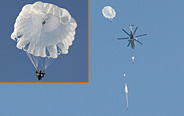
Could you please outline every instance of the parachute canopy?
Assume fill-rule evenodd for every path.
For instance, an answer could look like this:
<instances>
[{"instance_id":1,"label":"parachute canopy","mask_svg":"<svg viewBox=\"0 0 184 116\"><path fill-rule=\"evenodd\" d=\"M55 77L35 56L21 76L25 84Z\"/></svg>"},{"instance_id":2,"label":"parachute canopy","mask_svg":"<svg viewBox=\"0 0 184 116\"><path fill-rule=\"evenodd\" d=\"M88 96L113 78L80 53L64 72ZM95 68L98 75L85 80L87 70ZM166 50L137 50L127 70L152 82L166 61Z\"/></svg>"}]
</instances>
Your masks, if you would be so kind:
<instances>
[{"instance_id":1,"label":"parachute canopy","mask_svg":"<svg viewBox=\"0 0 184 116\"><path fill-rule=\"evenodd\" d=\"M128 111L128 90L127 83L125 83L125 89L126 99L127 109Z\"/></svg>"},{"instance_id":2,"label":"parachute canopy","mask_svg":"<svg viewBox=\"0 0 184 116\"><path fill-rule=\"evenodd\" d=\"M134 61L135 57L133 55L132 60L133 65L134 63Z\"/></svg>"},{"instance_id":3,"label":"parachute canopy","mask_svg":"<svg viewBox=\"0 0 184 116\"><path fill-rule=\"evenodd\" d=\"M75 34L75 30L77 26L77 25L76 21L72 18L69 12L65 9L52 4L46 3L44 3L39 1L32 4L28 4L23 7L21 12L19 14L14 25L14 31L11 35L11 39L16 40L17 42L17 48L24 50L28 55L32 55L34 57L51 58L55 59L56 58L62 53L63 54L67 54L68 52L69 46L71 46L74 39ZM29 58L34 62L35 62L33 58Z\"/></svg>"},{"instance_id":4,"label":"parachute canopy","mask_svg":"<svg viewBox=\"0 0 184 116\"><path fill-rule=\"evenodd\" d=\"M109 19L112 20L116 15L116 13L114 9L110 6L107 6L102 9L102 13L104 17Z\"/></svg>"},{"instance_id":5,"label":"parachute canopy","mask_svg":"<svg viewBox=\"0 0 184 116\"><path fill-rule=\"evenodd\" d=\"M126 82L125 85L125 93L128 93L128 88Z\"/></svg>"}]
</instances>

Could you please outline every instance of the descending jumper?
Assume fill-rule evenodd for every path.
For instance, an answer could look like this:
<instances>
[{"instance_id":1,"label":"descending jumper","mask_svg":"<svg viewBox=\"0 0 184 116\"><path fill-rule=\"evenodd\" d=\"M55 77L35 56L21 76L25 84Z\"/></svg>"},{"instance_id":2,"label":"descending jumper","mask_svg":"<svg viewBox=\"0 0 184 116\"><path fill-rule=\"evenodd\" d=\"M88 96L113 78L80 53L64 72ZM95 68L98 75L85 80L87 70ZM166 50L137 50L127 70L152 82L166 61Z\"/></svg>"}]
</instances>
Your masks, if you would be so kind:
<instances>
[{"instance_id":1,"label":"descending jumper","mask_svg":"<svg viewBox=\"0 0 184 116\"><path fill-rule=\"evenodd\" d=\"M11 35L11 39L12 39L18 42L17 43L16 47L19 49L24 50L30 59L36 69L38 68L42 70L46 70L51 63L61 54L67 54L70 46L71 46L75 38L75 30L77 26L77 25L76 21L72 18L70 13L65 9L57 6L53 4L45 3L39 1L32 4L28 4L24 6L18 16L14 25L14 31Z\"/></svg>"}]
</instances>

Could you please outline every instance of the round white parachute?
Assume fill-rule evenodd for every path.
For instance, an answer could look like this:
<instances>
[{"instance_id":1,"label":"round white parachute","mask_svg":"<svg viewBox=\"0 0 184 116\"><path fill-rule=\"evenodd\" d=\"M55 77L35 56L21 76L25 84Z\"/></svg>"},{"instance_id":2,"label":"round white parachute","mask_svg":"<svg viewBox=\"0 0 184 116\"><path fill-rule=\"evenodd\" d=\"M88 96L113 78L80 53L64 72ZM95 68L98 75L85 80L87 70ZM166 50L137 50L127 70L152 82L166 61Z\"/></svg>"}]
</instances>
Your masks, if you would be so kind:
<instances>
[{"instance_id":1,"label":"round white parachute","mask_svg":"<svg viewBox=\"0 0 184 116\"><path fill-rule=\"evenodd\" d=\"M112 20L116 15L116 13L114 9L110 6L107 6L102 9L102 13L104 17L110 19L111 22Z\"/></svg>"},{"instance_id":2,"label":"round white parachute","mask_svg":"<svg viewBox=\"0 0 184 116\"><path fill-rule=\"evenodd\" d=\"M71 46L74 39L75 34L75 30L77 26L77 25L76 21L72 18L69 12L65 9L52 4L40 2L41 1L37 2L33 3L35 4L28 4L23 7L21 12L19 14L14 25L14 31L11 35L12 39L17 41L17 48L22 49L27 53L30 59L36 68L38 68L38 66L39 58L46 59L44 64L46 65L42 68L46 69L49 63L49 62L46 61L49 59L56 59L61 53L63 54L67 54L68 52L69 46Z\"/></svg>"},{"instance_id":3,"label":"round white parachute","mask_svg":"<svg viewBox=\"0 0 184 116\"><path fill-rule=\"evenodd\" d=\"M133 55L132 60L133 65L134 63L134 61L135 57Z\"/></svg>"}]
</instances>

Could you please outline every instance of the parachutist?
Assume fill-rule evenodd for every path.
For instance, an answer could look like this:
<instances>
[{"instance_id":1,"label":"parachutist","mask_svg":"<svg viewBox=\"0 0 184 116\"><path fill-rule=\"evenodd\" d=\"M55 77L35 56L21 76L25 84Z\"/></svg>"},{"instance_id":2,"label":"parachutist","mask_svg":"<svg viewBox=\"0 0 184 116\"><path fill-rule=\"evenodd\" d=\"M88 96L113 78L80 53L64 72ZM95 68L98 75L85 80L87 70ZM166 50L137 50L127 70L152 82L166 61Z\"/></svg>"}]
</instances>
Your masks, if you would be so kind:
<instances>
[{"instance_id":1,"label":"parachutist","mask_svg":"<svg viewBox=\"0 0 184 116\"><path fill-rule=\"evenodd\" d=\"M45 69L44 68L43 73L40 69L39 72L37 67L36 74L38 75L36 75L39 81L40 80L43 78L44 78L45 72L44 73Z\"/></svg>"},{"instance_id":2,"label":"parachutist","mask_svg":"<svg viewBox=\"0 0 184 116\"><path fill-rule=\"evenodd\" d=\"M132 60L133 65L134 63L134 59L135 57L133 55Z\"/></svg>"},{"instance_id":3,"label":"parachutist","mask_svg":"<svg viewBox=\"0 0 184 116\"><path fill-rule=\"evenodd\" d=\"M75 20L68 11L68 10L59 7L53 4L48 3L44 3L40 1L38 1L32 4L28 4L24 6L19 14L16 19L13 33L11 35L11 39L17 42L16 48L23 50L27 55L31 61L36 70L36 76L40 81L44 76L44 70L42 68L40 72L40 67L47 69L59 55L68 53L69 46L71 45L75 38L75 32L77 25L76 21ZM66 44L63 44L62 41L65 41L66 39ZM26 34L26 40L24 37Z\"/></svg>"},{"instance_id":4,"label":"parachutist","mask_svg":"<svg viewBox=\"0 0 184 116\"><path fill-rule=\"evenodd\" d=\"M45 19L42 23L42 26L46 23Z\"/></svg>"}]
</instances>

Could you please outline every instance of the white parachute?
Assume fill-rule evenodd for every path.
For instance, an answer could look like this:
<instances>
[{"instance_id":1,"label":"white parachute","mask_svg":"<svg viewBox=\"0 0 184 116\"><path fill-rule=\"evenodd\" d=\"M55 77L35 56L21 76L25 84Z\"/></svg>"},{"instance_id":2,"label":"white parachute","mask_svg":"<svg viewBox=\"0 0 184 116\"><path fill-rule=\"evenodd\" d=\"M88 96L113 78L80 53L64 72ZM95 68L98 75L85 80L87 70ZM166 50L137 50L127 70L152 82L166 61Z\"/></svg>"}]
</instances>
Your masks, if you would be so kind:
<instances>
[{"instance_id":1,"label":"white parachute","mask_svg":"<svg viewBox=\"0 0 184 116\"><path fill-rule=\"evenodd\" d=\"M132 60L133 65L134 63L134 61L135 57L133 55Z\"/></svg>"},{"instance_id":2,"label":"white parachute","mask_svg":"<svg viewBox=\"0 0 184 116\"><path fill-rule=\"evenodd\" d=\"M11 35L11 39L17 41L17 48L21 49L25 51L32 62L35 68L39 68L38 67L46 69L52 61L58 57L61 53L63 54L67 54L68 52L69 46L71 46L74 39L75 34L75 30L77 26L77 25L76 21L72 18L69 12L65 9L52 4L46 3L44 3L39 1L32 4L28 4L23 7L21 12L19 14L14 25L14 31Z\"/></svg>"},{"instance_id":3,"label":"white parachute","mask_svg":"<svg viewBox=\"0 0 184 116\"><path fill-rule=\"evenodd\" d=\"M127 83L125 83L125 89L126 99L127 109L128 111L128 90Z\"/></svg>"},{"instance_id":4,"label":"white parachute","mask_svg":"<svg viewBox=\"0 0 184 116\"><path fill-rule=\"evenodd\" d=\"M107 6L102 9L102 13L104 17L110 19L111 23L112 21L112 20L116 15L116 13L114 9L110 6Z\"/></svg>"}]
</instances>

